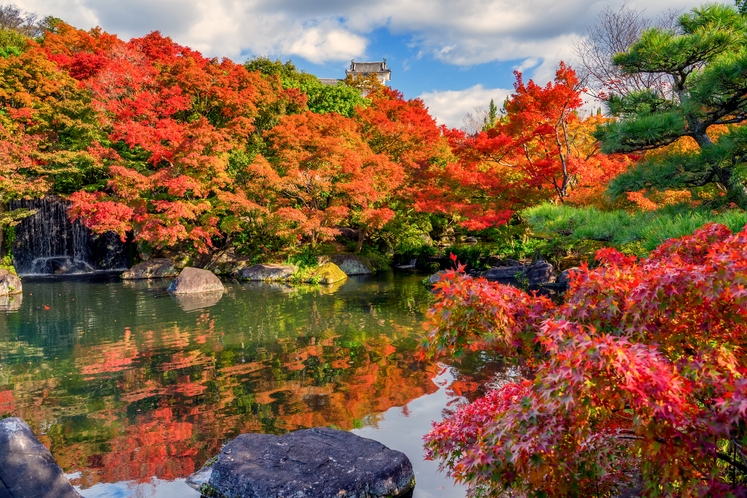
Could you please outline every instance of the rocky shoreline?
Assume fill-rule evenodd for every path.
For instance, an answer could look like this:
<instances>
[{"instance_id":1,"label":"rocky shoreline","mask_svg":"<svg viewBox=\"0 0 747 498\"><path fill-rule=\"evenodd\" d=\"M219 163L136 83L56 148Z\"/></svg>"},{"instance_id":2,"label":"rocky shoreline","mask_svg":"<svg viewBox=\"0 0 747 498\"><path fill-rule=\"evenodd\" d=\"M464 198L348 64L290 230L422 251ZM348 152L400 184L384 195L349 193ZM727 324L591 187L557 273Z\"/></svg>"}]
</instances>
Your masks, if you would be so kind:
<instances>
[{"instance_id":1,"label":"rocky shoreline","mask_svg":"<svg viewBox=\"0 0 747 498\"><path fill-rule=\"evenodd\" d=\"M204 467L187 478L187 483L205 496L223 498L277 498L288 496L299 498L326 498L336 496L345 496L351 498L393 498L406 496L415 486L413 465L404 453L391 449L380 443L345 431L321 427L276 436L268 434L243 434L226 444L219 455L209 460ZM0 420L0 498L80 498L80 494L72 486L48 449L36 438L31 429L22 419L13 417Z\"/></svg>"}]
</instances>

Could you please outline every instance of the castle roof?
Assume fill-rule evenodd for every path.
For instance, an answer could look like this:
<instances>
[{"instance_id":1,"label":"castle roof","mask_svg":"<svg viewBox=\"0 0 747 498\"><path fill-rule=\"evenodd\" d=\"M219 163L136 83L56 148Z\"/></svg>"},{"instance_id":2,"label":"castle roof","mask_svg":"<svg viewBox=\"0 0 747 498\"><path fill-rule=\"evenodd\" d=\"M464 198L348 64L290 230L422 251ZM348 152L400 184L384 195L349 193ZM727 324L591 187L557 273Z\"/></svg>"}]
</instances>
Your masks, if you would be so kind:
<instances>
[{"instance_id":1,"label":"castle roof","mask_svg":"<svg viewBox=\"0 0 747 498\"><path fill-rule=\"evenodd\" d=\"M385 62L357 62L351 61L351 66L350 70L355 71L368 73L381 72L387 70Z\"/></svg>"}]
</instances>

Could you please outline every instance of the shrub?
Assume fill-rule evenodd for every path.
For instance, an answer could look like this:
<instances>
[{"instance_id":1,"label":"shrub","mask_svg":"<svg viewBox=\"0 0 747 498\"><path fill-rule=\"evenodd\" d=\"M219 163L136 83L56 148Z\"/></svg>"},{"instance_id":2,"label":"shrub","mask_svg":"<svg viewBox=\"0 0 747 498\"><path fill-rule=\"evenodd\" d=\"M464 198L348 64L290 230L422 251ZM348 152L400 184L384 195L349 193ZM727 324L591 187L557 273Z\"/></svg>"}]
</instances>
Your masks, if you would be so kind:
<instances>
[{"instance_id":1,"label":"shrub","mask_svg":"<svg viewBox=\"0 0 747 498\"><path fill-rule=\"evenodd\" d=\"M472 496L609 496L642 476L643 494L661 496L744 496L747 492L747 470L744 446L747 441L747 357L741 353L747 345L747 229L733 236L726 226L711 223L682 238L670 239L641 260L610 248L596 252L600 266L592 270L586 265L572 275L564 303L558 304L511 287L471 278L458 271L450 271L435 285L437 301L429 314L430 329L425 345L425 354L446 353L456 354L465 349L490 349L534 370L534 378L506 384L436 425L426 439L427 454L458 480L470 484Z\"/></svg>"},{"instance_id":2,"label":"shrub","mask_svg":"<svg viewBox=\"0 0 747 498\"><path fill-rule=\"evenodd\" d=\"M747 213L742 210L728 210L717 214L706 208L694 209L688 205L667 206L658 210L630 213L621 210L609 211L601 211L593 207L581 208L559 205L543 204L526 210L521 213L533 231L551 237L560 239L570 243L585 240L601 241L619 249L630 251L639 256L643 256L667 239L688 235L709 222L724 224L734 231L740 231L747 223Z\"/></svg>"}]
</instances>

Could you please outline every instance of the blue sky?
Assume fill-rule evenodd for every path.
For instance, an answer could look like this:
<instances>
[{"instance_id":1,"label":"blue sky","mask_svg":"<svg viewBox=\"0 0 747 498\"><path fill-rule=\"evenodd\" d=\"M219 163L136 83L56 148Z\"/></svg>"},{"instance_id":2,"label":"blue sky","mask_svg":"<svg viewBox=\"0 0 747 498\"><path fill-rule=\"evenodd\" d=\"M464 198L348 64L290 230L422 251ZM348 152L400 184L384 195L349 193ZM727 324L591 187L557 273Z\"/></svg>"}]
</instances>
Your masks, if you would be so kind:
<instances>
[{"instance_id":1,"label":"blue sky","mask_svg":"<svg viewBox=\"0 0 747 498\"><path fill-rule=\"evenodd\" d=\"M391 86L403 92L407 98L422 98L439 122L454 127L465 126L464 116L486 106L492 97L499 104L511 93L514 68L540 83L549 82L560 59L573 64L573 48L604 8L618 9L624 1L560 0L17 0L16 6L41 16L54 15L79 28L101 27L126 39L156 30L209 56L228 57L238 62L259 55L293 61L299 68L322 77L342 77L351 60L365 61L386 59L392 71ZM686 10L704 3L696 0L659 0L647 2L628 0L627 7L644 11L646 16L654 18L668 9Z\"/></svg>"}]
</instances>

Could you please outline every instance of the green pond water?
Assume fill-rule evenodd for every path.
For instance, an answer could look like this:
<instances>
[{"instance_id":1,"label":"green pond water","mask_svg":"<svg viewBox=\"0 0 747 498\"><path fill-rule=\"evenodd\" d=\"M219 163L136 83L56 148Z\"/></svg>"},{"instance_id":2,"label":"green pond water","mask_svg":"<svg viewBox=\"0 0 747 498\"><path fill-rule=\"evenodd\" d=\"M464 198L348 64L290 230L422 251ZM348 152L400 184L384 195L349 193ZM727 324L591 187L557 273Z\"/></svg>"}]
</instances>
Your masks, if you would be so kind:
<instances>
[{"instance_id":1,"label":"green pond water","mask_svg":"<svg viewBox=\"0 0 747 498\"><path fill-rule=\"evenodd\" d=\"M221 450L221 446L241 432L279 433L317 426L332 426L375 439L410 456L416 471L415 498L464 496L464 490L436 470L436 463L423 461L422 435L454 405L475 395L479 384L501 369L500 364L484 355L471 356L457 366L418 361L415 354L423 333L422 320L433 299L417 275L382 274L372 277L348 279L342 286L292 288L281 285L228 283L222 296L176 298L165 291L169 281L122 282L115 278L72 280L25 280L23 296L0 303L0 417L19 416L28 422L84 497L199 497L183 480Z\"/></svg>"}]
</instances>

